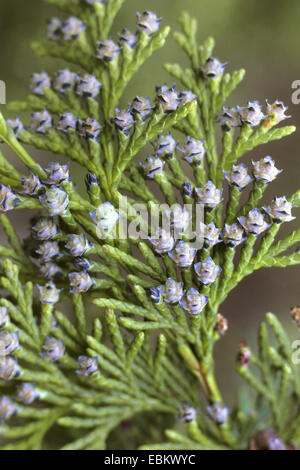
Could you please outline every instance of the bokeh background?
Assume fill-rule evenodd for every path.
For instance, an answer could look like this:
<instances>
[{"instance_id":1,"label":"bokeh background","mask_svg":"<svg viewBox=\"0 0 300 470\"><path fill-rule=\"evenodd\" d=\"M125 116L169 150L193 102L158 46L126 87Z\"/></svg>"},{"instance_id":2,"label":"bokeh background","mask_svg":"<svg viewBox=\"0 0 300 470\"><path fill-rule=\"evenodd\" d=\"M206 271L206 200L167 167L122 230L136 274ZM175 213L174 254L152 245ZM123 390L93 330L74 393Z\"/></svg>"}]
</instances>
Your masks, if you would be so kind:
<instances>
[{"instance_id":1,"label":"bokeh background","mask_svg":"<svg viewBox=\"0 0 300 470\"><path fill-rule=\"evenodd\" d=\"M178 17L183 8L193 14L199 22L199 42L211 34L216 40L216 56L229 63L228 69L245 68L247 72L245 80L231 98L231 104L244 105L248 100L257 99L262 102L267 98L271 101L277 98L282 99L289 107L290 123L300 124L300 107L291 103L291 83L300 78L300 34L299 30L300 10L300 0L252 0L248 2L241 0L128 0L118 17L114 33L124 26L135 29L135 12L150 9L162 16L165 24L169 24L176 30ZM262 270L245 279L229 297L223 307L222 313L229 319L230 331L218 345L216 355L217 373L226 398L230 401L233 397L232 384L237 385L238 380L233 373L236 349L240 340L245 339L254 345L258 323L263 320L264 314L269 311L276 313L286 325L293 339L299 338L299 333L289 318L289 307L300 302L299 266L283 269ZM58 12L41 0L0 0L0 79L6 81L8 101L25 97L30 73L43 70L54 71L62 65L60 61L35 57L29 46L31 41L41 37L44 33L46 19ZM271 155L284 171L275 183L269 187L266 193L266 201L277 195L287 195L299 188L300 157L299 152L300 132L277 143L262 147L246 157L245 161ZM153 96L154 85L172 81L163 69L162 63L186 61L174 40L170 37L164 49L156 53L140 71L128 88L126 99L130 100L137 94ZM26 234L26 215L17 214L12 216L22 233ZM297 225L287 224L282 233Z\"/></svg>"}]
</instances>

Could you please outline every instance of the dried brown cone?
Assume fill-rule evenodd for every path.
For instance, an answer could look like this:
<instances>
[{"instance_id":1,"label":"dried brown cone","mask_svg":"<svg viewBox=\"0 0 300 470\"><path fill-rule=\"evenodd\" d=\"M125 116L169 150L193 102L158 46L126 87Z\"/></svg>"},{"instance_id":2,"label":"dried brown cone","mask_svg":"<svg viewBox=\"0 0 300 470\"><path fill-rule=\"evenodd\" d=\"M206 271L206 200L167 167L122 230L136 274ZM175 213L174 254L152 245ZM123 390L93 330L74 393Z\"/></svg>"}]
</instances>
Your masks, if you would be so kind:
<instances>
[{"instance_id":1,"label":"dried brown cone","mask_svg":"<svg viewBox=\"0 0 300 470\"><path fill-rule=\"evenodd\" d=\"M250 450L297 450L296 445L292 442L290 442L286 445L273 429L266 429L259 432L250 440L249 447Z\"/></svg>"},{"instance_id":2,"label":"dried brown cone","mask_svg":"<svg viewBox=\"0 0 300 470\"><path fill-rule=\"evenodd\" d=\"M215 332L216 332L221 336L222 336L227 332L228 328L228 321L222 314L218 313L217 316L217 321L215 327Z\"/></svg>"},{"instance_id":3,"label":"dried brown cone","mask_svg":"<svg viewBox=\"0 0 300 470\"><path fill-rule=\"evenodd\" d=\"M297 306L292 307L290 310L291 315L293 319L299 328L300 328L300 306L297 305Z\"/></svg>"},{"instance_id":4,"label":"dried brown cone","mask_svg":"<svg viewBox=\"0 0 300 470\"><path fill-rule=\"evenodd\" d=\"M246 342L242 341L239 345L239 350L237 356L237 362L238 366L242 367L243 366L247 366L250 364L251 358L251 352L249 348L248 347Z\"/></svg>"}]
</instances>

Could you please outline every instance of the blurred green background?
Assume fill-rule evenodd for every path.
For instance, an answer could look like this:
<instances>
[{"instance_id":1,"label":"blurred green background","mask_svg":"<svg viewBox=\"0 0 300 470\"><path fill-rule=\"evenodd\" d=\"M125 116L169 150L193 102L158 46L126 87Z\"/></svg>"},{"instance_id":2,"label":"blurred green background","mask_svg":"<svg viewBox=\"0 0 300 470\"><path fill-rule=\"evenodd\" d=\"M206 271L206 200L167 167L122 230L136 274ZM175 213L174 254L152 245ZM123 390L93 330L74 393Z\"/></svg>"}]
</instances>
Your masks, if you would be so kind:
<instances>
[{"instance_id":1,"label":"blurred green background","mask_svg":"<svg viewBox=\"0 0 300 470\"><path fill-rule=\"evenodd\" d=\"M216 40L216 56L227 62L230 70L244 67L247 72L245 80L232 97L230 104L244 105L249 99L268 100L282 99L288 106L292 118L289 123L300 124L300 107L291 103L291 83L300 78L300 34L299 30L300 10L300 0L252 0L248 2L240 0L128 0L118 17L114 33L123 27L135 28L135 12L150 8L163 18L164 24L170 24L173 29L177 28L176 20L183 8L196 17L199 23L199 42L211 34ZM299 266L285 269L262 270L243 281L227 300L221 312L229 319L230 327L228 334L219 344L217 350L217 369L228 400L233 397L228 386L231 380L236 348L240 340L246 339L253 345L258 324L263 318L265 312L271 311L279 315L286 324L293 338L299 338L299 332L289 320L289 307L300 302ZM61 66L61 61L34 57L28 44L43 35L47 18L58 12L41 0L0 0L0 79L7 83L7 100L19 99L25 96L30 73L43 70L54 71ZM244 160L255 159L270 155L276 160L278 168L283 168L284 172L266 192L266 201L277 195L289 194L299 188L299 147L300 131L278 143L259 148ZM166 61L171 62L186 61L175 41L170 37L165 48L154 55L134 79L128 88L125 102L137 94L153 96L153 89L155 85L173 81L164 71L162 65ZM23 231L27 216L18 214L12 215ZM290 229L296 224L289 224L282 232Z\"/></svg>"}]
</instances>

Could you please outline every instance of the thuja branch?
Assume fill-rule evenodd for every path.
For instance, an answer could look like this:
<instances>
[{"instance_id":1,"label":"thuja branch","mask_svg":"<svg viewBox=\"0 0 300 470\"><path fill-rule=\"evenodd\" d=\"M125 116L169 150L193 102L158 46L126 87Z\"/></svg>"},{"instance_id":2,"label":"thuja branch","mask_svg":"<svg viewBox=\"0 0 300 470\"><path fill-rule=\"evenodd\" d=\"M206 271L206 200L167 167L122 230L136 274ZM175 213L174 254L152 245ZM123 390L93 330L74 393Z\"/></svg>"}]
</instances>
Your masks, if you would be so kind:
<instances>
[{"instance_id":1,"label":"thuja branch","mask_svg":"<svg viewBox=\"0 0 300 470\"><path fill-rule=\"evenodd\" d=\"M124 27L115 41L111 33L114 20L125 0L47 0L69 17L49 19L45 39L32 45L36 53L66 60L71 65L50 76L45 72L32 74L28 99L10 104L10 110L31 112L31 123L23 124L19 117L6 120L0 114L0 140L4 143L0 158L0 211L33 210L29 235L23 242L5 214L0 219L9 246L0 245L2 297L0 303L0 377L6 393L0 396L1 444L4 449L38 449L48 447L50 434L60 427L57 446L68 450L114 448L130 448L147 448L150 439L152 449L241 449L260 446L261 414L265 405L274 441L283 448L298 439L299 410L292 406L292 396L299 396L299 383L290 360L289 340L275 316L268 314L266 319L280 346L271 346L264 322L259 331L259 353L257 358L245 344L240 345L237 369L257 394L257 403L247 398L247 411L240 402L231 412L224 403L215 375L214 346L228 330L228 322L219 312L220 305L243 278L261 267L283 267L300 263L297 247L300 237L297 229L281 240L279 227L293 219L292 210L300 206L299 190L289 198L279 196L261 208L261 201L266 189L281 173L270 155L251 163L251 172L239 159L258 146L288 136L296 128L277 125L287 118L285 105L278 100L263 107L256 100L242 106L226 107L226 100L242 80L246 71L227 72L229 66L213 56L214 42L210 37L199 47L197 40L197 21L184 12L180 18L181 31L172 35L187 56L190 65L185 69L178 64L168 64L164 67L184 88L179 92L174 85L156 85L154 99L136 95L125 109L117 109L124 100L126 87L156 50L163 47L170 30L153 11L137 13L135 33ZM33 159L24 144L53 153L55 160L45 167ZM83 184L76 187L67 161L58 162L56 158L76 161ZM25 169L18 172L6 156L6 147L15 153ZM297 307L292 315L298 325L300 316ZM149 152L144 162L139 161L143 151ZM172 136L174 130L179 131L179 142ZM261 375L252 372L251 361ZM184 425L178 427L177 414ZM248 192L245 204L242 194Z\"/></svg>"}]
</instances>

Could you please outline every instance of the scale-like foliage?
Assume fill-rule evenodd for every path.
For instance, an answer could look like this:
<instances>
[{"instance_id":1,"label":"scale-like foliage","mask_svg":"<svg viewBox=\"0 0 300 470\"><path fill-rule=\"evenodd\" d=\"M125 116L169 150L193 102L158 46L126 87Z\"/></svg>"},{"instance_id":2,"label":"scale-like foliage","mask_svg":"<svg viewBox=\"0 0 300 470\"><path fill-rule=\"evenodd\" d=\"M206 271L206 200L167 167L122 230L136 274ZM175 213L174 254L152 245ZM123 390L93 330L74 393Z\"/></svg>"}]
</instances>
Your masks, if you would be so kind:
<instances>
[{"instance_id":1,"label":"scale-like foliage","mask_svg":"<svg viewBox=\"0 0 300 470\"><path fill-rule=\"evenodd\" d=\"M233 449L270 446L271 436L255 435L269 427L282 446L294 441L299 443L299 381L293 364L289 341L277 319L269 313L267 321L278 341L277 349L270 344L265 323L260 326L258 358L245 345L241 345L238 370L257 394L241 394L241 401L231 413L225 406L214 375L213 346L227 330L227 320L218 313L221 303L243 278L261 267L288 266L300 262L300 252L289 253L300 240L299 229L281 240L276 239L282 223L292 220L291 206L299 207L299 193L275 200L264 208L260 203L266 188L280 172L270 157L254 162L252 177L239 159L256 147L294 133L294 126L276 126L287 117L283 102L267 103L265 110L256 102L225 109L226 100L243 78L244 70L225 74L226 65L212 57L214 43L211 37L198 47L196 21L184 12L180 19L181 31L173 36L186 53L190 63L186 70L176 63L164 66L182 87L181 93L166 85L156 87L156 99L136 97L126 110L118 110L127 85L145 61L166 42L170 27L161 27L156 14L147 11L137 15L137 33L122 30L117 43L110 39L112 23L125 0L47 0L69 17L49 20L46 39L32 45L36 53L66 60L71 65L50 78L46 72L31 76L31 93L24 102L10 103L10 110L32 113L31 126L24 126L19 118L0 121L0 137L4 144L0 159L0 211L28 209L35 211L30 236L22 242L4 213L0 218L9 246L0 246L2 294L0 312L1 441L3 449L136 449ZM149 212L165 202L162 214L172 232L150 233L147 220L141 220L137 203L143 203ZM63 165L55 161L46 168L31 157L24 144L67 158ZM79 164L86 180L86 193L77 189L69 174L68 159ZM190 217L183 205L189 204L194 215L199 207L203 209L203 223L192 222L193 236L200 244L193 244L186 231ZM21 175L5 156L6 147L14 151L26 169ZM143 231L143 238L124 233L124 219ZM154 151L142 164L138 155L152 143ZM240 203L243 190L248 191L246 204ZM171 136L179 134L179 145ZM258 369L259 375L252 371L251 364ZM182 238L175 241L176 229Z\"/></svg>"}]
</instances>

